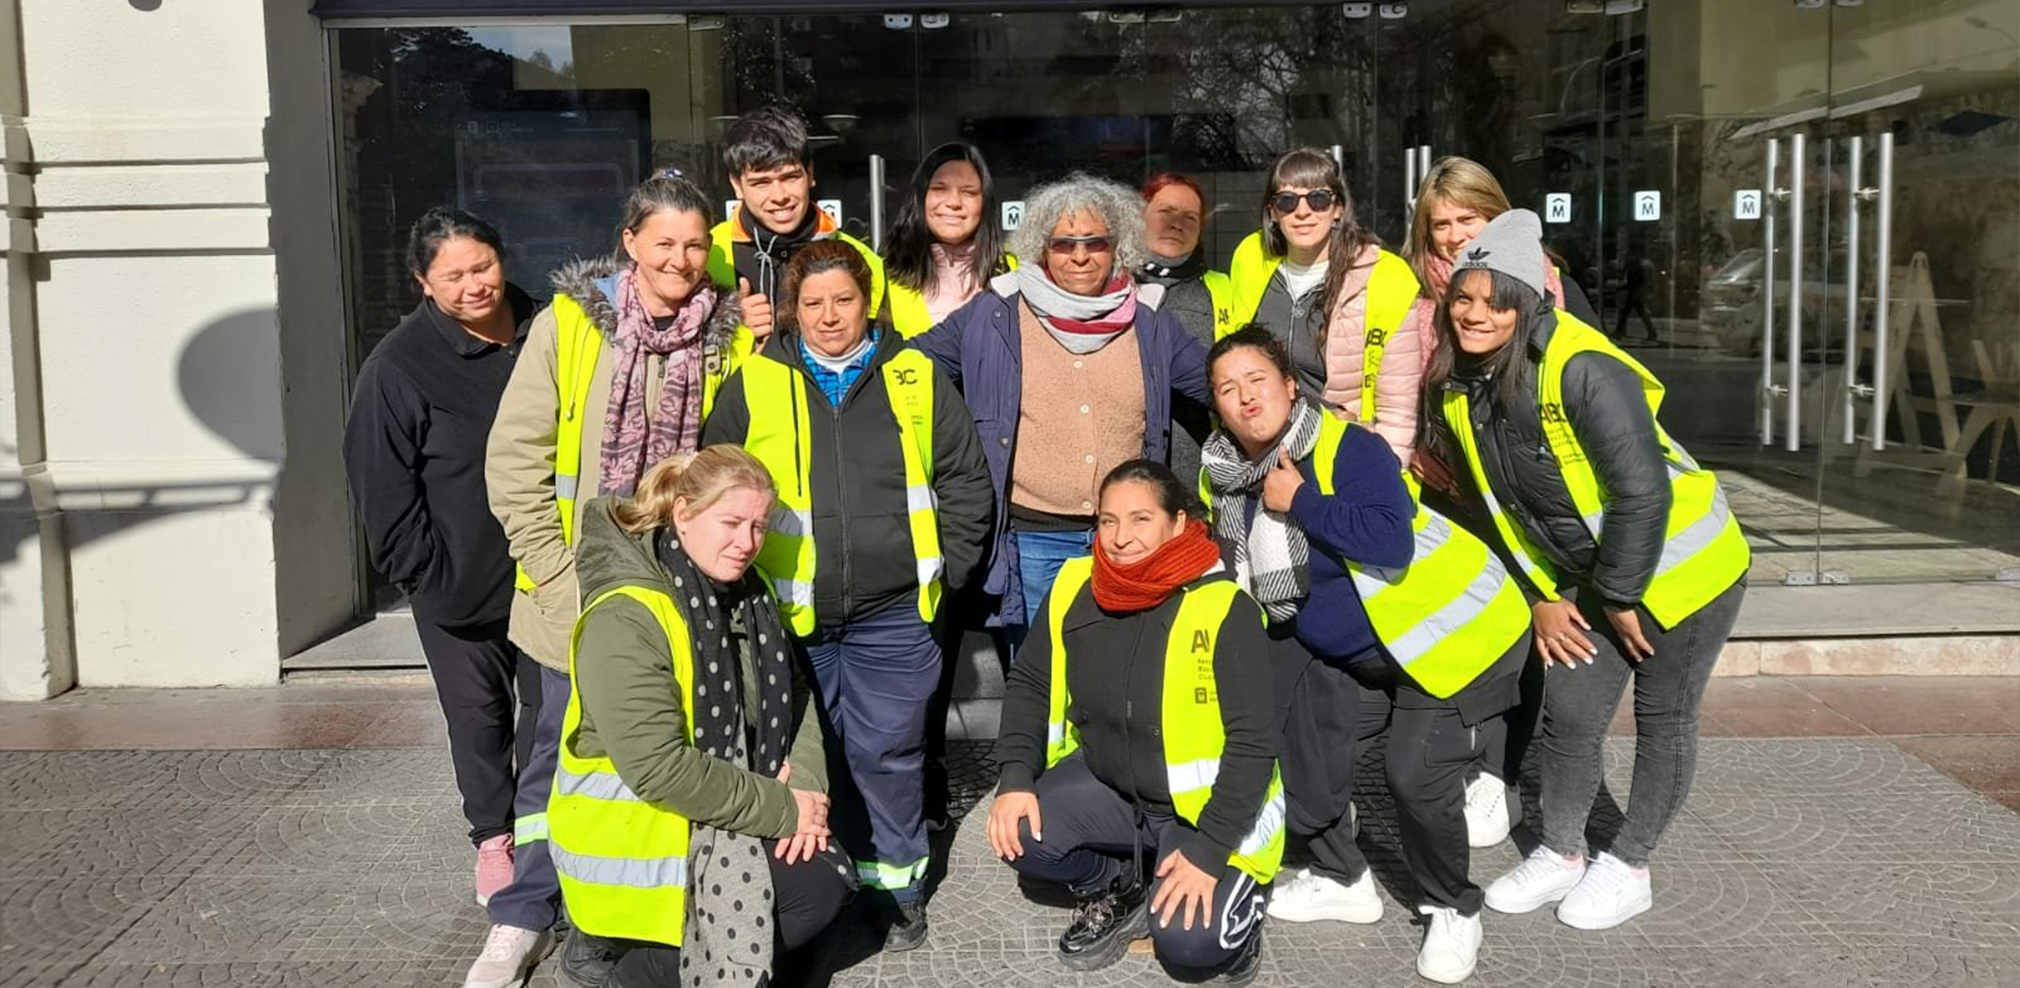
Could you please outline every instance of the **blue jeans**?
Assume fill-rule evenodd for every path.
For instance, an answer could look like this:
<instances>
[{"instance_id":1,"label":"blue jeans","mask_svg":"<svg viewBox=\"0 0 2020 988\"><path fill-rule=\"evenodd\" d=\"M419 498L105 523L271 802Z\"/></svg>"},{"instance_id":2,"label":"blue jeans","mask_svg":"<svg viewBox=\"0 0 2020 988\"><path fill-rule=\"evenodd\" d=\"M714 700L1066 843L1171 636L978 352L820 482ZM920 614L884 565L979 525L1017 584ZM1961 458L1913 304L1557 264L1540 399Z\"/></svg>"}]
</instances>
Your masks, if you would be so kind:
<instances>
[{"instance_id":1,"label":"blue jeans","mask_svg":"<svg viewBox=\"0 0 2020 988\"><path fill-rule=\"evenodd\" d=\"M1022 627L1014 630L1014 643L1021 644L1026 628L1041 618L1041 607L1064 561L1089 554L1093 536L1092 531L1029 531L1015 530L1013 534L1019 555L1019 571L1025 608Z\"/></svg>"},{"instance_id":2,"label":"blue jeans","mask_svg":"<svg viewBox=\"0 0 2020 988\"><path fill-rule=\"evenodd\" d=\"M916 597L909 596L883 610L838 627L821 627L802 643L818 687L821 703L858 796L839 810L862 884L905 900L918 898L930 856L923 815L926 721L940 678L942 655L931 626L920 618Z\"/></svg>"},{"instance_id":3,"label":"blue jeans","mask_svg":"<svg viewBox=\"0 0 2020 988\"><path fill-rule=\"evenodd\" d=\"M539 931L549 929L558 921L562 899L558 878L548 851L546 813L558 759L564 715L571 697L571 682L567 673L540 666L541 700L532 729L531 756L520 766L514 804L517 819L513 882L490 898L488 909L492 923Z\"/></svg>"}]
</instances>

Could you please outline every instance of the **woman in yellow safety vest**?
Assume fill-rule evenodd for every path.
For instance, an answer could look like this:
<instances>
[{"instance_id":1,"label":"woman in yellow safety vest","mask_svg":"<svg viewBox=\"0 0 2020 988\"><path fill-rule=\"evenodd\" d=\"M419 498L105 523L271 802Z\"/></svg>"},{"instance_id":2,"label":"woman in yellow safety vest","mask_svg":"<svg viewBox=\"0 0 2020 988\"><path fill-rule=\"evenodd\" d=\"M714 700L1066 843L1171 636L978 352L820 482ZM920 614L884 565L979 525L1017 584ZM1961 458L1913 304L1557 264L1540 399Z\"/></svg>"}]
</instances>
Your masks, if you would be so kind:
<instances>
[{"instance_id":1,"label":"woman in yellow safety vest","mask_svg":"<svg viewBox=\"0 0 2020 988\"><path fill-rule=\"evenodd\" d=\"M1519 208L1499 215L1461 250L1438 322L1442 342L1426 381L1441 416L1438 438L1458 447L1446 460L1467 465L1480 512L1541 600L1534 605L1534 634L1548 673L1543 709L1540 806L1542 843L1521 866L1490 885L1485 902L1500 912L1525 912L1555 901L1559 920L1579 929L1609 929L1652 907L1649 857L1686 797L1694 770L1699 708L1705 686L1741 605L1750 552L1717 480L1666 433L1657 420L1664 388L1650 372L1593 328L1549 301L1539 219ZM1601 744L1623 690L1633 680L1637 749L1625 825L1587 864L1583 834L1601 778Z\"/></svg>"},{"instance_id":2,"label":"woman in yellow safety vest","mask_svg":"<svg viewBox=\"0 0 2020 988\"><path fill-rule=\"evenodd\" d=\"M821 726L777 608L763 580L749 572L764 542L775 496L769 473L752 455L729 445L663 459L643 476L633 496L591 500L584 511L576 568L586 601L574 632L562 745L548 812L551 850L572 924L608 944L614 962L602 983L612 988L674 988L695 984L764 984L782 954L810 941L844 907L854 887L844 857L830 845Z\"/></svg>"},{"instance_id":3,"label":"woman in yellow safety vest","mask_svg":"<svg viewBox=\"0 0 2020 988\"><path fill-rule=\"evenodd\" d=\"M631 494L649 466L677 452L692 451L722 380L752 346L734 293L711 285L706 273L711 199L685 179L662 173L637 186L623 205L619 249L611 256L578 261L555 272L553 302L534 318L490 428L483 471L491 510L501 525L517 570L508 636L543 666L544 702L535 723L532 757L518 771L515 882L492 897L490 939L468 977L472 988L509 983L533 947L528 931L544 932L558 921L561 895L545 847L545 806L560 739L570 636L580 604L574 547L582 506L591 496ZM609 949L578 926L567 944L562 963L580 979L596 980L608 966Z\"/></svg>"},{"instance_id":4,"label":"woman in yellow safety vest","mask_svg":"<svg viewBox=\"0 0 2020 988\"><path fill-rule=\"evenodd\" d=\"M784 272L777 333L764 353L748 359L725 385L704 437L709 444L738 443L767 466L779 491L781 510L756 564L775 589L785 620L818 681L822 704L861 798L844 803L854 826L844 829L862 884L875 891L887 918L886 950L909 950L922 945L928 931L923 894L930 853L922 810L925 732L929 703L941 679L942 651L932 631L947 587L964 587L980 563L994 517L993 485L971 415L942 371L895 333L868 321L873 273L855 249L841 242L817 242L798 250Z\"/></svg>"},{"instance_id":5,"label":"woman in yellow safety vest","mask_svg":"<svg viewBox=\"0 0 2020 988\"><path fill-rule=\"evenodd\" d=\"M1384 911L1373 877L1354 840L1353 800L1357 754L1387 731L1387 784L1395 799L1403 859L1426 898L1416 908L1430 917L1416 967L1426 979L1454 984L1471 975L1481 940L1482 890L1468 878L1469 853L1463 814L1464 771L1481 749L1500 743L1528 647L1528 610L1519 586L1484 542L1414 500L1414 491L1380 437L1299 395L1287 346L1263 328L1251 325L1216 342L1207 364L1221 426L1204 448L1201 487L1211 498L1216 536L1232 549L1237 577L1268 614L1280 666L1277 679L1288 714L1282 758L1292 831L1308 836L1312 861L1275 892L1268 910L1279 921L1374 923Z\"/></svg>"},{"instance_id":6,"label":"woman in yellow safety vest","mask_svg":"<svg viewBox=\"0 0 2020 988\"><path fill-rule=\"evenodd\" d=\"M1202 189L1192 178L1173 171L1152 176L1143 187L1146 258L1134 274L1138 283L1164 286L1165 296L1159 308L1172 315L1205 348L1232 328L1232 288L1226 273L1209 268L1210 257L1202 238L1209 212ZM1188 480L1197 475L1200 444L1213 429L1209 404L1176 395L1173 401L1170 464L1176 476Z\"/></svg>"},{"instance_id":7,"label":"woman in yellow safety vest","mask_svg":"<svg viewBox=\"0 0 2020 988\"><path fill-rule=\"evenodd\" d=\"M1008 681L997 753L999 789L987 826L991 848L1026 877L1065 884L1076 900L1072 919L1057 943L1058 958L1070 969L1090 972L1117 962L1131 939L1149 934L1161 961L1198 979L1245 985L1259 970L1263 894L1280 866L1284 840L1283 790L1275 769L1278 729L1260 611L1230 577L1187 489L1163 464L1138 458L1115 467L1100 483L1093 555L1066 560L1041 607ZM1148 877L1145 849L1156 859Z\"/></svg>"},{"instance_id":8,"label":"woman in yellow safety vest","mask_svg":"<svg viewBox=\"0 0 2020 988\"><path fill-rule=\"evenodd\" d=\"M932 149L914 172L905 198L899 202L884 259L889 324L905 339L930 329L986 288L990 279L1016 267L1016 259L1005 252L1005 238L997 219L999 207L992 176L979 148L963 142L949 142Z\"/></svg>"},{"instance_id":9,"label":"woman in yellow safety vest","mask_svg":"<svg viewBox=\"0 0 2020 988\"><path fill-rule=\"evenodd\" d=\"M1415 345L1401 337L1417 332L1406 322L1418 290L1416 277L1404 259L1383 249L1379 239L1360 225L1339 165L1329 154L1310 147L1283 153L1270 169L1260 210L1262 227L1236 247L1229 274L1234 299L1232 319L1219 335L1255 321L1286 341L1301 393L1334 409L1351 421L1375 423L1378 410L1415 402ZM1398 432L1378 429L1402 465L1409 463L1409 440Z\"/></svg>"},{"instance_id":10,"label":"woman in yellow safety vest","mask_svg":"<svg viewBox=\"0 0 2020 988\"><path fill-rule=\"evenodd\" d=\"M1457 255L1491 220L1514 207L1490 170L1467 158L1452 156L1435 161L1421 182L1402 254L1416 273L1421 287L1405 332L1397 335L1389 348L1392 353L1412 352L1416 359L1395 364L1381 379L1383 387L1408 395L1408 400L1382 401L1372 420L1377 431L1415 448L1410 468L1426 484L1425 496L1442 508L1463 512L1454 464L1442 462L1420 442L1419 420L1423 378L1437 349L1436 308L1448 289ZM1467 790L1468 837L1473 847L1491 846L1506 838L1522 804L1513 784L1533 736L1542 701L1543 666L1534 662L1524 669L1521 706L1510 715L1507 744L1485 751ZM1577 282L1560 271L1561 264L1552 256L1546 258L1545 284L1557 306L1595 326L1599 318Z\"/></svg>"}]
</instances>

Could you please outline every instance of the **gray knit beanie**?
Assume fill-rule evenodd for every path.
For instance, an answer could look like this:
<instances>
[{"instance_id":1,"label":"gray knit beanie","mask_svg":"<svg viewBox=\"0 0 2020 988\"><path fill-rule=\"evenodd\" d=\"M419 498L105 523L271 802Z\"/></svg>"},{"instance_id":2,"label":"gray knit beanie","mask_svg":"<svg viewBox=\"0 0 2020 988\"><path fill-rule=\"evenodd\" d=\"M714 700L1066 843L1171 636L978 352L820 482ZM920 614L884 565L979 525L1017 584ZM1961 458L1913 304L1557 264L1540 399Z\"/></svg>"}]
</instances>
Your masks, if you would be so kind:
<instances>
[{"instance_id":1,"label":"gray knit beanie","mask_svg":"<svg viewBox=\"0 0 2020 988\"><path fill-rule=\"evenodd\" d=\"M1469 270L1498 271L1527 285L1541 300L1549 295L1545 275L1550 268L1541 244L1541 223L1535 212L1525 209L1511 209L1494 218L1482 229L1481 233L1462 249L1455 260L1454 277Z\"/></svg>"}]
</instances>

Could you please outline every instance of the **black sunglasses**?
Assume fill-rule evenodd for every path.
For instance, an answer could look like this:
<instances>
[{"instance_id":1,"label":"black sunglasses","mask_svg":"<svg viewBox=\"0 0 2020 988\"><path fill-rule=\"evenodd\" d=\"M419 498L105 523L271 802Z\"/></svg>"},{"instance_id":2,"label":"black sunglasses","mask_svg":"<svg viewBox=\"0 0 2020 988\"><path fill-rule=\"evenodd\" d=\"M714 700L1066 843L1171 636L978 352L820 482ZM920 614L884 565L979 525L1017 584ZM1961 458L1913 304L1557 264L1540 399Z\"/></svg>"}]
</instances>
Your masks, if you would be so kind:
<instances>
[{"instance_id":1,"label":"black sunglasses","mask_svg":"<svg viewBox=\"0 0 2020 988\"><path fill-rule=\"evenodd\" d=\"M1287 215L1296 212L1300 199L1309 204L1314 211L1321 212L1329 210L1337 201L1335 195L1330 189L1313 189L1301 195L1294 192L1279 192L1271 199L1271 205L1278 214Z\"/></svg>"}]
</instances>

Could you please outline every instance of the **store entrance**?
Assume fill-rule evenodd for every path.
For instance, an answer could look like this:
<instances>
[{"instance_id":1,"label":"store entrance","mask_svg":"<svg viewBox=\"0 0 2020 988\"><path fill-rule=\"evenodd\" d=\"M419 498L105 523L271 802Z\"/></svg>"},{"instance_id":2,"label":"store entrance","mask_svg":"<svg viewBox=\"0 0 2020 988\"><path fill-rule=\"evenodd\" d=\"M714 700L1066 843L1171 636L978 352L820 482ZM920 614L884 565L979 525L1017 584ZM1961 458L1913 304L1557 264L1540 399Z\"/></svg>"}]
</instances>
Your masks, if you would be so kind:
<instances>
[{"instance_id":1,"label":"store entrance","mask_svg":"<svg viewBox=\"0 0 2020 988\"><path fill-rule=\"evenodd\" d=\"M982 146L1006 200L1077 168L1134 184L1164 169L1195 176L1214 208L1204 243L1221 264L1257 222L1263 171L1281 149L1311 144L1340 156L1365 224L1400 247L1417 178L1436 156L1463 154L1491 167L1514 202L1544 215L1548 242L1600 311L1604 328L1667 381L1666 426L1724 479L1756 552L1755 584L2020 579L2020 0L1905 0L1865 4L1697 0L1627 3L1412 0L1406 4L1338 4L905 15L690 15L652 24L575 23L562 10L534 25L341 29L333 32L355 347L361 355L414 303L398 260L400 233L427 206L452 201L499 221L518 253L511 276L537 292L562 260L608 250L622 192L653 169L675 168L729 197L720 162L722 128L739 113L781 99L800 107L814 127L818 198L869 241L926 149L957 137Z\"/></svg>"}]
</instances>

